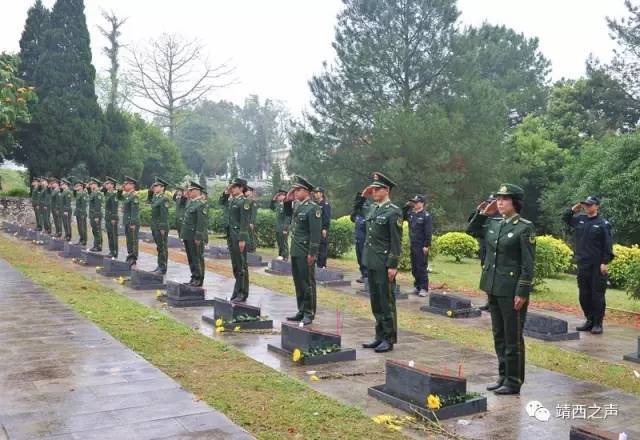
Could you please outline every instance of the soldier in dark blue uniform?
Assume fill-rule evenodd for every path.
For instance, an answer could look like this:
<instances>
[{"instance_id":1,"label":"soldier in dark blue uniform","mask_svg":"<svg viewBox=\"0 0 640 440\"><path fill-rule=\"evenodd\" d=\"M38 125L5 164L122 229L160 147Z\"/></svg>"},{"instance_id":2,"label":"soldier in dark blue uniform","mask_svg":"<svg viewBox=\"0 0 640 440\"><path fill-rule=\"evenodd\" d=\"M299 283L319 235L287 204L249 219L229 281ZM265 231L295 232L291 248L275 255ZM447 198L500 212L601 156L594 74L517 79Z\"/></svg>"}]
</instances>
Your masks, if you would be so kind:
<instances>
[{"instance_id":1,"label":"soldier in dark blue uniform","mask_svg":"<svg viewBox=\"0 0 640 440\"><path fill-rule=\"evenodd\" d=\"M314 196L315 202L322 208L322 224L320 245L316 262L318 268L326 268L328 253L328 234L330 226L331 216L331 207L326 197L325 189L321 187L317 187L314 191Z\"/></svg>"},{"instance_id":2,"label":"soldier in dark blue uniform","mask_svg":"<svg viewBox=\"0 0 640 440\"><path fill-rule=\"evenodd\" d=\"M353 211L350 217L351 221L355 224L354 229L354 235L356 255L361 277L355 281L359 283L364 283L368 273L367 268L364 262L363 255L364 247L366 239L366 218L360 213L367 212L370 206L370 201L366 199L358 192L355 199Z\"/></svg>"},{"instance_id":3,"label":"soldier in dark blue uniform","mask_svg":"<svg viewBox=\"0 0 640 440\"><path fill-rule=\"evenodd\" d=\"M614 257L612 247L612 239L610 223L599 215L600 199L594 196L589 196L583 201L564 211L562 218L573 231L574 245L574 252L578 270L577 279L579 290L579 299L586 321L582 326L577 327L577 331L589 331L593 334L603 334L603 320L606 306L605 297L608 273L608 264ZM585 210L585 214L579 214L580 210Z\"/></svg>"},{"instance_id":4,"label":"soldier in dark blue uniform","mask_svg":"<svg viewBox=\"0 0 640 440\"><path fill-rule=\"evenodd\" d=\"M412 274L414 278L414 289L415 293L422 297L426 297L428 290L428 278L427 267L428 253L431 245L432 235L432 220L431 216L425 209L426 198L422 195L417 195L406 204L403 210L403 218L409 223L410 250L410 254L412 269Z\"/></svg>"}]
</instances>

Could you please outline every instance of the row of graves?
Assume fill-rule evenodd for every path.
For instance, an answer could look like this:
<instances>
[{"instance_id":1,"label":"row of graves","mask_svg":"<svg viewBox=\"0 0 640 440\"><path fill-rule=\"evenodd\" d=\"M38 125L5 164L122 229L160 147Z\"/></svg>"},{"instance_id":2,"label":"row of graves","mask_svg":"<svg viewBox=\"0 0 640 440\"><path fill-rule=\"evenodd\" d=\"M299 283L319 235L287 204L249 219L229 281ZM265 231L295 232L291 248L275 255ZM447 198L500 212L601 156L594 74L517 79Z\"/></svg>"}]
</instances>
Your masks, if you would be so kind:
<instances>
[{"instance_id":1,"label":"row of graves","mask_svg":"<svg viewBox=\"0 0 640 440\"><path fill-rule=\"evenodd\" d=\"M275 322L262 314L260 307L227 299L206 297L206 289L166 280L163 275L132 268L125 262L83 249L79 246L46 235L14 223L3 222L1 226L7 233L43 246L65 258L72 258L85 265L97 267L100 274L109 277L129 277L128 286L137 290L165 290L157 298L173 307L206 307L201 319L217 329L232 330L272 330ZM488 399L481 394L469 392L460 366L456 375L437 370L410 361L387 359L385 363L385 383L370 387L367 394L372 397L411 414L417 413L430 420L442 420L486 412ZM296 323L281 323L280 341L268 344L268 350L300 366L323 364L356 360L358 354L354 348L342 347L340 317L338 313L336 331L332 332ZM580 338L578 332L569 331L567 321L538 313L529 312L525 326L524 335L546 341L560 341ZM482 314L469 300L459 295L440 292L431 292L427 304L421 307L422 311L460 319L472 319ZM573 426L570 432L570 440L611 440L620 438L618 434L601 430L588 426ZM351 283L340 271L323 269L316 272L318 284L330 286L347 286ZM266 269L267 273L291 276L291 264L285 261L273 260ZM222 248L213 246L207 251L210 258L228 258L228 253ZM623 357L627 360L640 363L640 336L637 351ZM260 257L255 254L253 266L264 266ZM369 295L366 283L358 294ZM395 296L402 298L402 294L398 291Z\"/></svg>"}]
</instances>

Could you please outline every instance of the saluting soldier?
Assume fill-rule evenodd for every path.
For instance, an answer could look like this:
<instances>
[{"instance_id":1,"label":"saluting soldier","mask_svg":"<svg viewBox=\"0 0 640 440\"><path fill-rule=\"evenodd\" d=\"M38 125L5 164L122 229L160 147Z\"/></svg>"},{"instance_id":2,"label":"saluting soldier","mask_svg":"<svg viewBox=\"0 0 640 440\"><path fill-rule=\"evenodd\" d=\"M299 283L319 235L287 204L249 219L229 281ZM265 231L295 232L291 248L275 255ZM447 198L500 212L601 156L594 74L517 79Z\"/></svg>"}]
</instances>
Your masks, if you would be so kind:
<instances>
[{"instance_id":1,"label":"saluting soldier","mask_svg":"<svg viewBox=\"0 0 640 440\"><path fill-rule=\"evenodd\" d=\"M125 231L127 250L128 254L126 260L130 266L136 266L138 257L138 238L140 225L139 206L139 199L136 190L137 180L125 175L123 182L123 187L118 193L118 197L123 201L122 205L123 215L123 223Z\"/></svg>"},{"instance_id":2,"label":"saluting soldier","mask_svg":"<svg viewBox=\"0 0 640 440\"><path fill-rule=\"evenodd\" d=\"M157 176L155 180L148 192L148 197L147 201L151 204L151 231L157 250L157 267L153 271L163 274L167 273L168 251L169 213L169 200L165 194L166 187L169 183Z\"/></svg>"},{"instance_id":3,"label":"saluting soldier","mask_svg":"<svg viewBox=\"0 0 640 440\"><path fill-rule=\"evenodd\" d=\"M361 277L355 281L359 283L364 283L369 275L364 261L364 248L366 240L366 220L364 216L364 213L368 212L371 203L369 199L365 199L359 191L356 194L352 211L350 218L354 225L354 238L357 261Z\"/></svg>"},{"instance_id":4,"label":"saluting soldier","mask_svg":"<svg viewBox=\"0 0 640 440\"><path fill-rule=\"evenodd\" d=\"M422 195L417 195L405 205L403 212L403 218L409 223L410 252L410 256L412 268L412 274L414 278L414 292L421 297L426 297L428 290L428 275L427 271L428 259L428 253L431 246L432 236L432 219L430 213L425 210L426 198Z\"/></svg>"},{"instance_id":5,"label":"saluting soldier","mask_svg":"<svg viewBox=\"0 0 640 440\"><path fill-rule=\"evenodd\" d=\"M373 182L362 191L362 198L372 197L373 202L365 216L367 232L364 250L364 263L367 267L370 298L372 310L376 321L375 338L372 342L363 344L363 348L371 348L379 353L391 351L397 340L397 322L396 301L394 291L398 264L401 251L402 229L403 222L401 209L390 201L390 192L396 185L391 179L379 172L374 172L372 176Z\"/></svg>"},{"instance_id":6,"label":"saluting soldier","mask_svg":"<svg viewBox=\"0 0 640 440\"><path fill-rule=\"evenodd\" d=\"M184 216L186 206L188 199L182 186L176 186L176 189L173 195L173 200L175 204L175 229L180 237L181 228Z\"/></svg>"},{"instance_id":7,"label":"saluting soldier","mask_svg":"<svg viewBox=\"0 0 640 440\"><path fill-rule=\"evenodd\" d=\"M101 229L102 219L103 195L101 191L99 191L99 187L102 186L102 182L96 178L91 178L88 186L89 200L89 216L93 239L93 246L90 250L94 252L102 252L102 233Z\"/></svg>"},{"instance_id":8,"label":"saluting soldier","mask_svg":"<svg viewBox=\"0 0 640 440\"><path fill-rule=\"evenodd\" d=\"M205 270L204 261L204 247L205 243L208 239L208 209L207 205L203 200L203 194L204 188L198 183L191 181L188 190L189 202L186 207L182 226L180 236L183 240L191 273L191 280L186 284L200 288L203 284Z\"/></svg>"},{"instance_id":9,"label":"saluting soldier","mask_svg":"<svg viewBox=\"0 0 640 440\"><path fill-rule=\"evenodd\" d=\"M245 302L249 294L249 275L247 258L248 244L250 237L249 227L251 219L251 203L244 195L247 183L246 179L234 178L229 186L220 198L220 203L222 203L227 213L226 219L225 230L227 238L227 245L230 253L232 268L235 279L234 290L230 301Z\"/></svg>"},{"instance_id":10,"label":"saluting soldier","mask_svg":"<svg viewBox=\"0 0 640 440\"><path fill-rule=\"evenodd\" d=\"M119 204L118 193L116 189L117 181L115 178L106 176L102 191L104 195L105 215L105 227L107 235L109 250L108 256L114 258L118 258L118 240Z\"/></svg>"},{"instance_id":11,"label":"saluting soldier","mask_svg":"<svg viewBox=\"0 0 640 440\"><path fill-rule=\"evenodd\" d=\"M278 249L278 255L277 259L281 261L287 261L289 256L288 237L289 227L292 219L286 214L284 207L284 201L288 192L282 189L281 188L273 197L270 203L270 209L276 213L276 238Z\"/></svg>"},{"instance_id":12,"label":"saluting soldier","mask_svg":"<svg viewBox=\"0 0 640 440\"><path fill-rule=\"evenodd\" d=\"M42 230L40 210L39 203L39 181L36 177L31 180L31 200L36 222L36 230L38 231Z\"/></svg>"},{"instance_id":13,"label":"saluting soldier","mask_svg":"<svg viewBox=\"0 0 640 440\"><path fill-rule=\"evenodd\" d=\"M477 207L476 212L466 231L476 237L484 237L486 245L486 253L479 287L488 294L495 350L499 361L499 378L495 384L487 386L487 390L492 391L499 395L519 394L525 377L525 349L523 333L530 293L533 284L536 236L533 224L519 215L523 207L524 191L519 186L506 183L495 193L496 200L490 203L484 202Z\"/></svg>"},{"instance_id":14,"label":"saluting soldier","mask_svg":"<svg viewBox=\"0 0 640 440\"><path fill-rule=\"evenodd\" d=\"M40 181L41 191L41 195L40 200L42 212L42 225L43 229L46 234L51 234L52 231L51 226L52 204L52 191L51 184L49 180L43 177Z\"/></svg>"},{"instance_id":15,"label":"saluting soldier","mask_svg":"<svg viewBox=\"0 0 640 440\"><path fill-rule=\"evenodd\" d=\"M298 311L296 315L287 317L287 320L296 322L301 321L304 326L312 323L315 317L316 309L316 293L315 264L318 253L321 234L322 220L322 209L309 197L314 188L312 184L302 177L296 176L296 181L287 195L285 203L285 211L292 217L291 234L291 260L292 274L295 287ZM294 199L297 203L294 209L293 205Z\"/></svg>"},{"instance_id":16,"label":"saluting soldier","mask_svg":"<svg viewBox=\"0 0 640 440\"><path fill-rule=\"evenodd\" d=\"M316 187L314 190L314 198L316 203L321 207L322 213L322 220L320 244L318 252L318 257L316 263L318 268L326 268L328 253L328 235L330 227L331 217L331 206L327 200L324 188L320 187Z\"/></svg>"},{"instance_id":17,"label":"saluting soldier","mask_svg":"<svg viewBox=\"0 0 640 440\"><path fill-rule=\"evenodd\" d=\"M71 219L72 213L72 199L73 195L71 189L70 191L71 182L65 178L60 180L61 193L60 196L60 210L61 216L64 232L64 239L67 241L71 241L72 237L72 223Z\"/></svg>"},{"instance_id":18,"label":"saluting soldier","mask_svg":"<svg viewBox=\"0 0 640 440\"><path fill-rule=\"evenodd\" d=\"M59 238L63 237L62 214L61 208L62 208L61 192L60 187L60 181L56 178L51 178L49 183L51 198L51 212L55 229L55 237Z\"/></svg>"},{"instance_id":19,"label":"saluting soldier","mask_svg":"<svg viewBox=\"0 0 640 440\"><path fill-rule=\"evenodd\" d=\"M249 237L247 243L247 252L255 252L257 247L257 240L255 228L256 228L257 216L257 212L258 208L255 199L255 190L252 186L247 185L244 192L245 198L250 207L249 210L250 215L249 222Z\"/></svg>"},{"instance_id":20,"label":"saluting soldier","mask_svg":"<svg viewBox=\"0 0 640 440\"><path fill-rule=\"evenodd\" d=\"M85 190L85 182L77 181L74 187L74 193L76 201L74 214L76 218L79 238L78 244L85 246L87 245L87 212L89 196Z\"/></svg>"}]
</instances>

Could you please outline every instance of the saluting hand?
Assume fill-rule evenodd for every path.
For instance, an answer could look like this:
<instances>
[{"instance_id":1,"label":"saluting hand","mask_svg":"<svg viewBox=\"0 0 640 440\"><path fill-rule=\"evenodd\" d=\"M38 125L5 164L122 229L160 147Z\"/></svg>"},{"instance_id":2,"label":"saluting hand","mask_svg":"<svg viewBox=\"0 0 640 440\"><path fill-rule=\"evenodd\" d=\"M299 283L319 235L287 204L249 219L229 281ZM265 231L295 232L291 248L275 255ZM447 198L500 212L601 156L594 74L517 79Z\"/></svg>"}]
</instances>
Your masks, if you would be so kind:
<instances>
[{"instance_id":1,"label":"saluting hand","mask_svg":"<svg viewBox=\"0 0 640 440\"><path fill-rule=\"evenodd\" d=\"M294 196L295 189L291 189L287 194L286 199L284 200L289 201L293 201L295 197Z\"/></svg>"},{"instance_id":2,"label":"saluting hand","mask_svg":"<svg viewBox=\"0 0 640 440\"><path fill-rule=\"evenodd\" d=\"M570 209L575 213L579 212L582 208L582 207L581 203L577 203Z\"/></svg>"},{"instance_id":3,"label":"saluting hand","mask_svg":"<svg viewBox=\"0 0 640 440\"><path fill-rule=\"evenodd\" d=\"M373 192L374 187L372 185L368 185L362 192L362 197L366 198L370 197Z\"/></svg>"},{"instance_id":4,"label":"saluting hand","mask_svg":"<svg viewBox=\"0 0 640 440\"><path fill-rule=\"evenodd\" d=\"M495 215L498 211L497 206L497 200L493 200L492 202L487 205L481 213L482 214L486 216L491 216Z\"/></svg>"}]
</instances>

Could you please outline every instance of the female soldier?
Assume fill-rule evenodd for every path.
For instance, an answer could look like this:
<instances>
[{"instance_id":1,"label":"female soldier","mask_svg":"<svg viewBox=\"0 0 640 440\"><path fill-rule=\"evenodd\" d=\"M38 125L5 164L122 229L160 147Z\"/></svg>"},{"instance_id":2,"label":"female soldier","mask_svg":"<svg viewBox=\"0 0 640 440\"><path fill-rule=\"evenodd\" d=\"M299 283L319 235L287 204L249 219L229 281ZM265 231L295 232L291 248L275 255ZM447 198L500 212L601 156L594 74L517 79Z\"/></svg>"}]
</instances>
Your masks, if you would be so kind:
<instances>
[{"instance_id":1,"label":"female soldier","mask_svg":"<svg viewBox=\"0 0 640 440\"><path fill-rule=\"evenodd\" d=\"M488 294L495 348L499 363L499 377L497 383L487 386L488 390L500 395L519 394L525 376L525 354L524 339L522 333L527 311L529 295L532 289L536 240L534 226L530 221L521 218L519 214L523 206L524 191L519 186L504 183L495 194L496 199L490 203L484 202L479 205L466 231L476 237L485 239L487 253L484 263L479 287Z\"/></svg>"}]
</instances>

